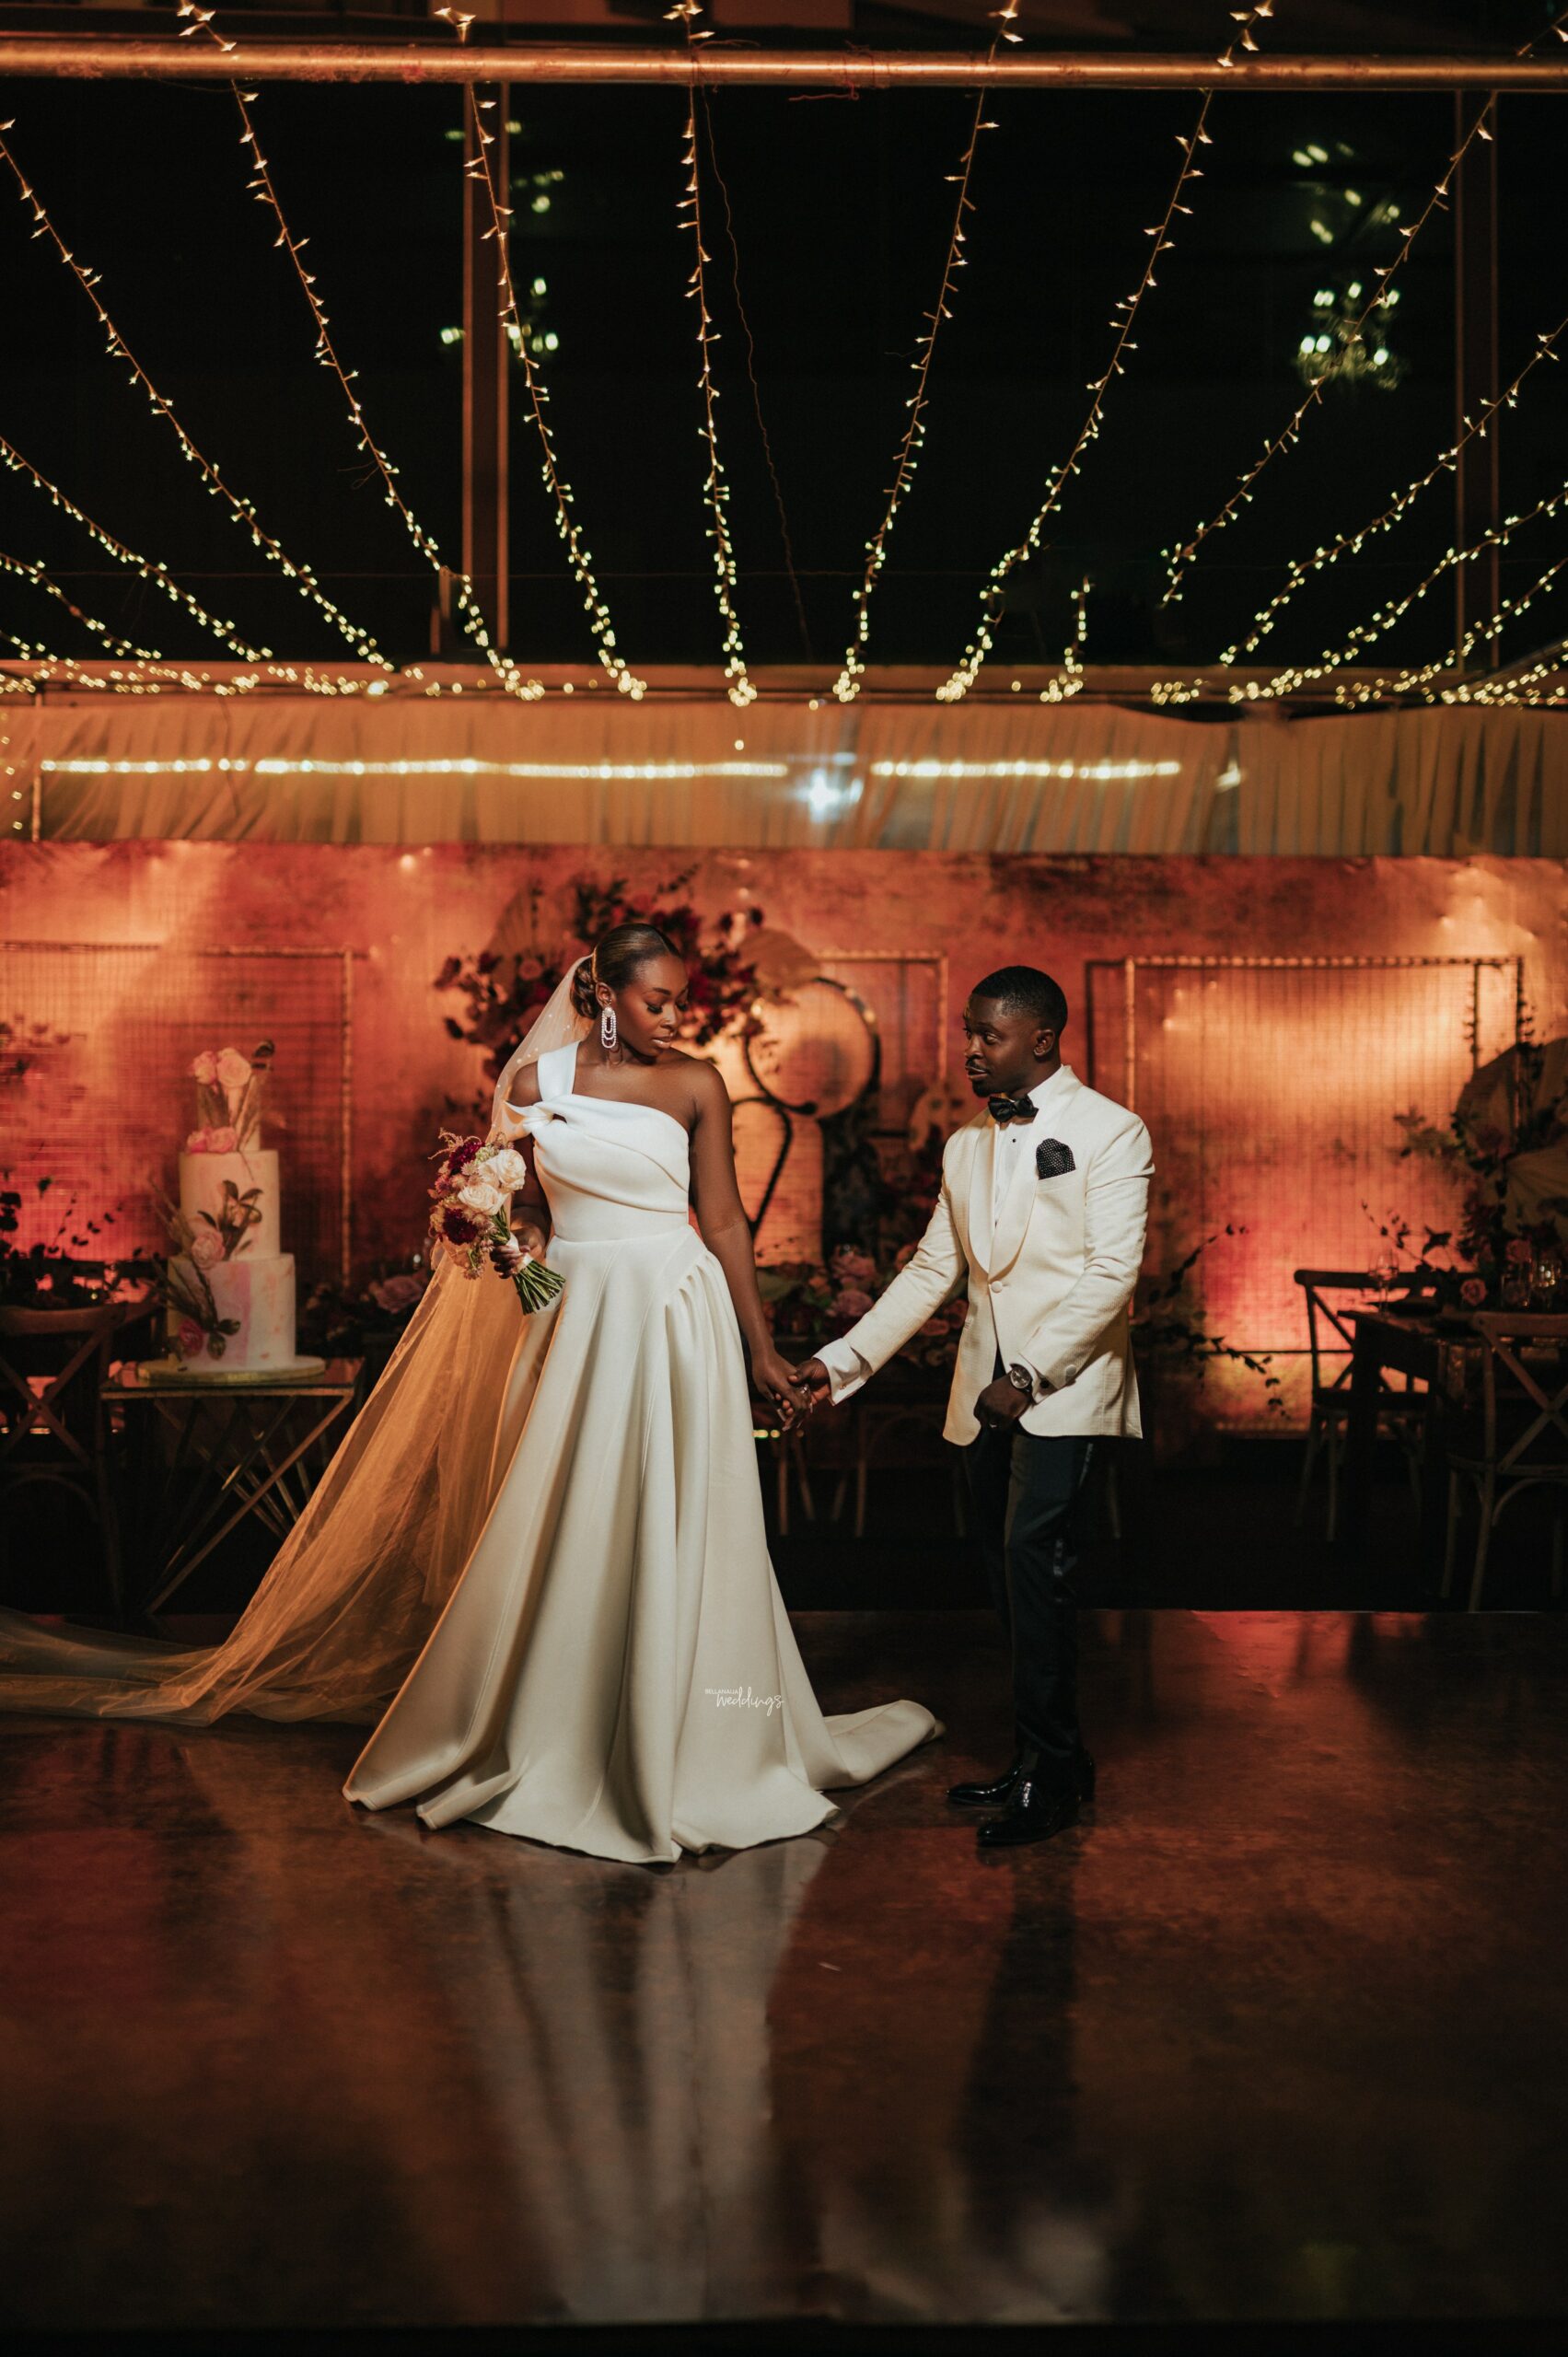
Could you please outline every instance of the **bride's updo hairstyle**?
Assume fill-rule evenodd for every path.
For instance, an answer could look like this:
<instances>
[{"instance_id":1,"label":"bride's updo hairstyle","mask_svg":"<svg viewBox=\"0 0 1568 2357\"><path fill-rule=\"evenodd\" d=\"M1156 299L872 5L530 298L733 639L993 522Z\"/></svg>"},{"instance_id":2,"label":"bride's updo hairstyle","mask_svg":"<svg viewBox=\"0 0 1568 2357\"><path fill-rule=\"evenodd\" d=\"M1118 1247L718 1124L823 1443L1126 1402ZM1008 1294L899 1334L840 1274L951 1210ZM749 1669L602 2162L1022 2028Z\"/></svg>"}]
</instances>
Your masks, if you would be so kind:
<instances>
[{"instance_id":1,"label":"bride's updo hairstyle","mask_svg":"<svg viewBox=\"0 0 1568 2357\"><path fill-rule=\"evenodd\" d=\"M628 987L641 965L656 956L679 956L670 942L655 925L640 923L629 923L613 927L598 939L591 957L577 968L572 986L572 1004L577 1014L593 1020L599 1012L596 987L602 982L616 993Z\"/></svg>"}]
</instances>

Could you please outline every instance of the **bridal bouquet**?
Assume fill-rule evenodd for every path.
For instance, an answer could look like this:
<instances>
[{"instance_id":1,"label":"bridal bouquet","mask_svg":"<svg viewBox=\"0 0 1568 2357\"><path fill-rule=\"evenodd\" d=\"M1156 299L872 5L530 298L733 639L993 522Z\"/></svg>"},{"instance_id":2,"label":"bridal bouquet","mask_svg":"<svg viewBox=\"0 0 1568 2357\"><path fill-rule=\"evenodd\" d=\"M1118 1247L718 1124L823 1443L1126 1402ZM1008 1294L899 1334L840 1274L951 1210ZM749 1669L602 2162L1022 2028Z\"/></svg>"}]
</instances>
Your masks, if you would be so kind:
<instances>
[{"instance_id":1,"label":"bridal bouquet","mask_svg":"<svg viewBox=\"0 0 1568 2357\"><path fill-rule=\"evenodd\" d=\"M431 1190L430 1236L469 1277L477 1277L486 1265L513 1282L525 1315L550 1306L563 1291L563 1279L542 1260L524 1250L511 1232L506 1210L509 1194L527 1178L527 1164L515 1147L488 1145L476 1137L462 1138L442 1131L440 1165Z\"/></svg>"}]
</instances>

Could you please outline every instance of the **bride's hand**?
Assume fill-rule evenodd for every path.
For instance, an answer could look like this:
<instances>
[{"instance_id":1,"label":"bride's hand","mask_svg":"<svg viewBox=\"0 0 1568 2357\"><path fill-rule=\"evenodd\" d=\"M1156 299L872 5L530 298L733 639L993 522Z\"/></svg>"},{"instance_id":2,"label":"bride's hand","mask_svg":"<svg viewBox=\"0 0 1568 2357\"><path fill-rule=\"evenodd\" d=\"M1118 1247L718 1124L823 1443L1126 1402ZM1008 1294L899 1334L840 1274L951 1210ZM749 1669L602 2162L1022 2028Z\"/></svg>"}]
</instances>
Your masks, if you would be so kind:
<instances>
[{"instance_id":1,"label":"bride's hand","mask_svg":"<svg viewBox=\"0 0 1568 2357\"><path fill-rule=\"evenodd\" d=\"M530 1221L513 1225L514 1238L523 1252L540 1260L544 1259L547 1251L547 1240L542 1231Z\"/></svg>"},{"instance_id":2,"label":"bride's hand","mask_svg":"<svg viewBox=\"0 0 1568 2357\"><path fill-rule=\"evenodd\" d=\"M802 1396L796 1368L771 1346L753 1354L751 1373L757 1389L773 1399L785 1429L792 1429L808 1411L808 1401Z\"/></svg>"}]
</instances>

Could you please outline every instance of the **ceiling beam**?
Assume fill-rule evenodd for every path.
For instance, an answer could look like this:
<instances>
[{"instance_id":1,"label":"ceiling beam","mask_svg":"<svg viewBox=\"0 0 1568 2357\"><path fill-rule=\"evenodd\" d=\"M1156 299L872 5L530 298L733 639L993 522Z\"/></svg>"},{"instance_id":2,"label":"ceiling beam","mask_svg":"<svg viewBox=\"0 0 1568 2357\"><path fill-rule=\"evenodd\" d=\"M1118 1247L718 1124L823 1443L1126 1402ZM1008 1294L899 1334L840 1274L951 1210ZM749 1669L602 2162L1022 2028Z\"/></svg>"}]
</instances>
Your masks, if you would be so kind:
<instances>
[{"instance_id":1,"label":"ceiling beam","mask_svg":"<svg viewBox=\"0 0 1568 2357\"><path fill-rule=\"evenodd\" d=\"M1160 90L1417 92L1464 89L1551 92L1568 88L1568 47L1539 59L1476 56L1249 56L1222 71L1214 56L1041 52L988 61L982 54L726 47L716 42L699 51L695 70L702 85L876 90L942 87ZM481 43L445 46L395 41L240 40L219 60L209 48L169 38L0 35L0 77L41 78L359 82L462 85L476 82L685 86L691 69L685 50L672 46Z\"/></svg>"}]
</instances>

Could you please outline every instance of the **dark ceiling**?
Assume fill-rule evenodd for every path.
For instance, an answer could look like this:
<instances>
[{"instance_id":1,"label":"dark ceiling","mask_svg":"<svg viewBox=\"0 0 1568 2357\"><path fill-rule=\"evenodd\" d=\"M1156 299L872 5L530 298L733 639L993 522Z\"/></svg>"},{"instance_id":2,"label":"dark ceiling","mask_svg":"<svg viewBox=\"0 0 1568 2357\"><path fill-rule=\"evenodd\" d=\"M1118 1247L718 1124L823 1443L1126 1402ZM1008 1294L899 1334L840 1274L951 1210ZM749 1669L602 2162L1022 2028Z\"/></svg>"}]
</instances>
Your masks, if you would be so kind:
<instances>
[{"instance_id":1,"label":"dark ceiling","mask_svg":"<svg viewBox=\"0 0 1568 2357\"><path fill-rule=\"evenodd\" d=\"M1452 97L1220 94L1202 196L1148 301L1133 357L1041 556L1016 577L997 645L1002 659L1053 660L1067 636L1072 588L1091 576L1089 657L1106 663L1208 660L1237 635L1298 552L1377 512L1453 435L1451 220L1434 218L1406 267L1388 335L1398 384L1330 388L1296 450L1272 468L1242 521L1211 543L1179 606L1161 606L1162 552L1213 510L1302 394L1295 358L1318 294L1368 280L1430 191L1455 142ZM734 88L708 101L714 217L724 445L733 479L741 620L751 661L837 663L946 242L953 169L973 104L960 92L789 95ZM14 82L4 94L9 141L133 345L200 443L337 598L405 660L427 651L431 583L355 451L336 386L312 364L309 319L246 186L232 99L222 85ZM1111 305L1134 284L1195 109L1191 96L1080 92L1005 96L977 169L968 270L934 372L929 443L875 607L873 660L946 664L961 653L989 566L1023 528L1107 358ZM719 637L706 548L687 251L675 228L682 98L675 90L513 87L514 266L551 354L553 427L627 656L644 663L716 661ZM454 556L459 539L461 99L455 89L267 85L255 104L281 196L314 261L343 354L417 513ZM111 531L155 556L259 642L321 658L339 651L322 624L245 547L104 345L82 296L9 192L0 189L8 327L0 432ZM1568 228L1559 196L1563 99L1518 96L1500 102L1500 348L1505 377L1568 308ZM20 481L0 475L0 550L45 565L76 600L126 636L191 656L211 647ZM1299 26L1283 0L1266 37L1278 51L1513 50L1550 17L1542 6L1315 7ZM984 9L935 1L714 0L727 38L966 47L990 38ZM1454 535L1446 482L1395 535L1310 585L1270 644L1284 657L1307 656L1418 579ZM514 455L514 647L540 663L591 655L519 413ZM1230 33L1225 7L1024 4L1027 36L1065 46L1209 50ZM1562 479L1562 377L1541 368L1501 438L1504 505L1517 510ZM673 39L656 6L563 0L505 12L506 34ZM229 7L218 18L257 30L411 36L409 17ZM94 643L25 582L0 584L0 621L19 638L86 654ZM148 30L168 10L9 7L0 28ZM1448 608L1428 600L1387 644L1397 655L1441 649ZM1539 571L1547 525L1508 554L1505 587ZM1551 634L1544 605L1517 627L1519 644Z\"/></svg>"}]
</instances>

